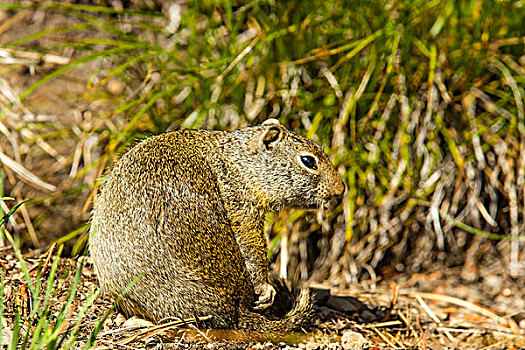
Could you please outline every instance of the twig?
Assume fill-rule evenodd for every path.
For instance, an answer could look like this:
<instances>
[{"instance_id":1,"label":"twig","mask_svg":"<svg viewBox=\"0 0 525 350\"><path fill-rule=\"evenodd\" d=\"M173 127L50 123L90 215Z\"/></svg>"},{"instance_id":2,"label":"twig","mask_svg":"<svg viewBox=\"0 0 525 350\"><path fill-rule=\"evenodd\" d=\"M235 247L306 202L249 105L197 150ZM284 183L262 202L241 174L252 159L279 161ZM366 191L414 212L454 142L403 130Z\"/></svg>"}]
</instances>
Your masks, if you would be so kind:
<instances>
[{"instance_id":1,"label":"twig","mask_svg":"<svg viewBox=\"0 0 525 350\"><path fill-rule=\"evenodd\" d=\"M192 324L187 325L191 328L192 328L196 331L202 336L207 340L205 341L211 342L211 339L203 332L194 325Z\"/></svg>"},{"instance_id":2,"label":"twig","mask_svg":"<svg viewBox=\"0 0 525 350\"><path fill-rule=\"evenodd\" d=\"M392 340L396 343L397 343L399 347L403 349L406 348L397 337L394 337L391 333L387 332L386 331L386 335Z\"/></svg>"},{"instance_id":3,"label":"twig","mask_svg":"<svg viewBox=\"0 0 525 350\"><path fill-rule=\"evenodd\" d=\"M142 348L138 348L123 344L119 343L120 342L115 342L108 340L99 339L98 341L109 344L115 346L119 347L117 346L123 347L128 349L139 350Z\"/></svg>"},{"instance_id":4,"label":"twig","mask_svg":"<svg viewBox=\"0 0 525 350\"><path fill-rule=\"evenodd\" d=\"M486 308L482 307L461 299L447 295L437 294L433 293L415 292L411 292L406 295L410 297L416 297L418 296L422 298L441 301L461 306L469 309L478 313L482 315L490 318L502 323L506 322L506 320L492 311Z\"/></svg>"},{"instance_id":5,"label":"twig","mask_svg":"<svg viewBox=\"0 0 525 350\"><path fill-rule=\"evenodd\" d=\"M407 326L408 328L413 334L416 338L419 338L419 335L405 316L405 315L400 312L397 312L397 314L403 321Z\"/></svg>"},{"instance_id":6,"label":"twig","mask_svg":"<svg viewBox=\"0 0 525 350\"><path fill-rule=\"evenodd\" d=\"M24 180L36 186L49 191L54 192L57 188L53 185L43 181L34 174L18 163L6 155L2 152L0 152L0 161L7 167L16 173Z\"/></svg>"},{"instance_id":7,"label":"twig","mask_svg":"<svg viewBox=\"0 0 525 350\"><path fill-rule=\"evenodd\" d=\"M36 143L42 150L50 155L58 161L64 167L67 163L67 159L63 156L54 148L48 143L39 135L35 134L31 131L26 128L21 130L21 134L23 138L30 139L35 139Z\"/></svg>"},{"instance_id":8,"label":"twig","mask_svg":"<svg viewBox=\"0 0 525 350\"><path fill-rule=\"evenodd\" d=\"M41 61L47 64L64 65L69 64L71 60L70 58L51 54L44 54L36 52L32 52L3 48L0 52L0 57L2 56L2 52L4 52L12 57L20 58L27 61ZM0 31L1 34L1 28Z\"/></svg>"},{"instance_id":9,"label":"twig","mask_svg":"<svg viewBox=\"0 0 525 350\"><path fill-rule=\"evenodd\" d=\"M21 213L32 243L36 248L40 247L40 242L37 235L35 230L32 224L31 218L29 214L25 205L25 204L20 207L20 209ZM18 202L22 202L22 196L21 196L19 188L15 189L15 194L17 198Z\"/></svg>"},{"instance_id":10,"label":"twig","mask_svg":"<svg viewBox=\"0 0 525 350\"><path fill-rule=\"evenodd\" d=\"M423 309L438 326L441 326L442 324L441 320L440 320L419 295L415 295L415 297L422 307ZM455 339L448 331L444 331L444 333L451 342L455 343Z\"/></svg>"},{"instance_id":11,"label":"twig","mask_svg":"<svg viewBox=\"0 0 525 350\"><path fill-rule=\"evenodd\" d=\"M23 10L19 12L16 15L11 18L6 20L1 26L0 24L0 34L4 32L9 29L12 25L19 21L23 20L26 16L30 14L30 10Z\"/></svg>"},{"instance_id":12,"label":"twig","mask_svg":"<svg viewBox=\"0 0 525 350\"><path fill-rule=\"evenodd\" d=\"M484 350L489 349L495 347L496 347L505 343L509 340L505 339L503 340L502 340L498 342L492 344L482 348L479 350Z\"/></svg>"},{"instance_id":13,"label":"twig","mask_svg":"<svg viewBox=\"0 0 525 350\"><path fill-rule=\"evenodd\" d=\"M400 286L396 283L394 283L393 290L393 295L391 303L391 308L393 309L395 306L397 302L399 295L400 290Z\"/></svg>"},{"instance_id":14,"label":"twig","mask_svg":"<svg viewBox=\"0 0 525 350\"><path fill-rule=\"evenodd\" d=\"M440 326L436 328L436 329L443 332L445 331L459 333L463 333L480 334L485 332L484 330L472 329L465 329L455 328Z\"/></svg>"},{"instance_id":15,"label":"twig","mask_svg":"<svg viewBox=\"0 0 525 350\"><path fill-rule=\"evenodd\" d=\"M49 249L47 253L47 255L44 263L42 269L42 274L44 273L47 267L48 266L55 248L56 248L57 243L53 243L51 247Z\"/></svg>"},{"instance_id":16,"label":"twig","mask_svg":"<svg viewBox=\"0 0 525 350\"><path fill-rule=\"evenodd\" d=\"M46 258L43 265L42 266L41 272L42 274L43 275L50 261L55 248L56 248L57 243L53 243L46 253ZM34 265L29 270L29 272L33 272L33 277L36 273L35 269L39 266L39 262Z\"/></svg>"},{"instance_id":17,"label":"twig","mask_svg":"<svg viewBox=\"0 0 525 350\"><path fill-rule=\"evenodd\" d=\"M138 341L146 337L151 336L167 331L171 329L176 328L186 323L195 322L198 320L195 318L189 318L191 319L186 319L178 321L175 321L160 325L147 328L138 332L137 333L118 342L118 344L128 344L135 341ZM205 316L197 318L199 321L203 321L208 320L212 318L212 316Z\"/></svg>"},{"instance_id":18,"label":"twig","mask_svg":"<svg viewBox=\"0 0 525 350\"><path fill-rule=\"evenodd\" d=\"M82 150L84 142L84 138L78 142L76 146L70 171L69 176L72 179L74 179L77 173L80 161L82 154Z\"/></svg>"},{"instance_id":19,"label":"twig","mask_svg":"<svg viewBox=\"0 0 525 350\"><path fill-rule=\"evenodd\" d=\"M376 328L374 327L371 328L386 342L389 346L393 348L397 348L397 346L392 343L383 333Z\"/></svg>"},{"instance_id":20,"label":"twig","mask_svg":"<svg viewBox=\"0 0 525 350\"><path fill-rule=\"evenodd\" d=\"M377 328L394 326L396 325L400 325L403 323L397 320L393 320L395 321L389 321L376 323L370 324L365 324L361 326L364 329L368 328L372 328L377 327Z\"/></svg>"},{"instance_id":21,"label":"twig","mask_svg":"<svg viewBox=\"0 0 525 350\"><path fill-rule=\"evenodd\" d=\"M420 338L419 336L418 343L421 344L422 344L421 347L422 349L426 349L428 344L428 342L425 335L422 327L420 321L419 314L417 314L416 318L416 322L418 326L419 330Z\"/></svg>"}]
</instances>

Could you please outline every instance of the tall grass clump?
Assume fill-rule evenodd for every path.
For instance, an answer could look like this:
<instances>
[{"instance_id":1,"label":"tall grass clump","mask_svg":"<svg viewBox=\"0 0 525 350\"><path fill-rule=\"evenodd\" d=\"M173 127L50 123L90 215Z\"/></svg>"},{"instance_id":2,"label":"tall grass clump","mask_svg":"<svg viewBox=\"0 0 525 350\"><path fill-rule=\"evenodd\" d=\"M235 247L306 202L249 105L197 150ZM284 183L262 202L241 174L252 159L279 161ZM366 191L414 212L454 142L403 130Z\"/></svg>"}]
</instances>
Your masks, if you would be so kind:
<instances>
[{"instance_id":1,"label":"tall grass clump","mask_svg":"<svg viewBox=\"0 0 525 350\"><path fill-rule=\"evenodd\" d=\"M310 1L192 1L148 7L124 2L122 7L56 2L0 5L11 12L39 10L74 18L74 25L50 28L15 39L4 47L50 53L73 50L69 62L51 71L20 94L21 103L61 75L81 65L96 63L81 97L100 107L80 129L65 128L61 134L46 134L46 141L51 144L61 137L71 137L84 145L91 139L100 151L95 158L64 154L64 165L78 169L58 195L35 198L30 203L36 208L65 194L88 201L83 212L87 212L105 168L138 138L177 128L206 128L231 129L261 121L272 116L285 125L321 143L338 168L348 187L342 206L316 220L309 213L291 212L270 219L273 257L278 256L281 273L302 278L331 279L341 284L368 275L375 269L417 271L432 268L437 263L472 268L501 257L514 275L523 272L523 221L525 210L525 121L523 103L525 80L523 2L495 1L394 0L390 1ZM106 88L112 81L123 85L123 93L111 94ZM4 107L4 119L13 111L13 103ZM34 126L20 125L12 133L28 128L39 134ZM84 230L76 230L66 238L78 237Z\"/></svg>"}]
</instances>

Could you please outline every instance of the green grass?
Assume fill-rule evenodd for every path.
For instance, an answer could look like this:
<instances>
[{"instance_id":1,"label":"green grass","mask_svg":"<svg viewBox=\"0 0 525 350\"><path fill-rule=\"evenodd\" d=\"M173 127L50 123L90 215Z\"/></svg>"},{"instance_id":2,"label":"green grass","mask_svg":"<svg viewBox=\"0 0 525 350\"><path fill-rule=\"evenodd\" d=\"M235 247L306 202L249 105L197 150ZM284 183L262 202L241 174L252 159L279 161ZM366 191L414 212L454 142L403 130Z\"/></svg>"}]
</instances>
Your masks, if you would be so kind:
<instances>
[{"instance_id":1,"label":"green grass","mask_svg":"<svg viewBox=\"0 0 525 350\"><path fill-rule=\"evenodd\" d=\"M96 189L96 183L78 185L91 168L100 171L138 138L180 127L232 129L276 117L285 125L321 143L344 177L348 190L343 205L324 219L332 235L312 220L294 226L296 235L308 238L309 251L319 258L308 261L310 274L325 270L339 260L343 272L348 268L342 263L350 258L359 266L391 266L412 271L431 267L438 259L454 266L472 262L465 252L482 244L486 238L496 238L487 253L474 259L498 256L495 245L502 237L509 238L512 252L506 262L517 262L517 252L524 249L519 225L524 213L525 129L523 98L525 92L523 3L516 1L305 1L258 1L243 4L227 1L190 1L186 5L176 33L167 32L168 21L157 9L141 7L119 10L99 5L83 5L55 2L31 5L1 4L0 8L16 11L41 8L78 19L76 26L46 29L17 39L6 46L46 53L59 52L66 47L75 48L75 57L69 64L58 68L20 94L22 100L77 66L103 58L112 62L95 71L82 98L92 101L106 100L109 104L82 133L97 136L105 151L86 168L78 170L73 187L46 200L57 201L66 196L74 197ZM128 89L123 95L111 96L103 87L111 77L120 79ZM53 130L46 139L50 143L74 133L61 134L62 126L44 126ZM286 225L276 224L273 236L278 237ZM291 254L298 256L298 244L292 240ZM290 261L289 271L298 271L298 264ZM83 233L82 229L66 236L72 239ZM49 42L44 46L37 40L45 37ZM85 239L74 249L80 252ZM39 206L39 198L29 202ZM274 222L288 218L286 213ZM422 259L420 251L428 252Z\"/></svg>"},{"instance_id":2,"label":"green grass","mask_svg":"<svg viewBox=\"0 0 525 350\"><path fill-rule=\"evenodd\" d=\"M4 236L13 247L23 275L22 286L26 288L29 299L24 301L30 306L19 305L14 307L14 316L4 316L6 303L4 292L9 282L14 286L12 278L7 278L3 269L0 275L0 337L5 334L2 331L4 327L9 327L9 323L5 322L7 317L11 319L10 331L11 337L1 343L7 343L7 349L55 349L59 348L68 349L74 346L79 346L76 342L79 335L78 331L86 311L100 294L100 289L92 290L86 297L86 301L78 311L73 321L66 319L71 317L74 298L79 298L77 290L81 276L83 265L82 261L78 263L74 279L67 291L67 300L58 309L53 306L58 293L62 291L64 281L67 276L67 272L62 276L57 276L59 263L63 246L58 247L48 272L43 270L42 261L36 272L35 278L31 276L29 268L16 242L8 231L4 231ZM107 315L97 322L90 337L85 343L84 349L90 348ZM11 209L0 221L0 226L4 225L8 219L25 202L20 202ZM28 310L29 314L25 314L24 310ZM7 198L0 198L1 201Z\"/></svg>"}]
</instances>

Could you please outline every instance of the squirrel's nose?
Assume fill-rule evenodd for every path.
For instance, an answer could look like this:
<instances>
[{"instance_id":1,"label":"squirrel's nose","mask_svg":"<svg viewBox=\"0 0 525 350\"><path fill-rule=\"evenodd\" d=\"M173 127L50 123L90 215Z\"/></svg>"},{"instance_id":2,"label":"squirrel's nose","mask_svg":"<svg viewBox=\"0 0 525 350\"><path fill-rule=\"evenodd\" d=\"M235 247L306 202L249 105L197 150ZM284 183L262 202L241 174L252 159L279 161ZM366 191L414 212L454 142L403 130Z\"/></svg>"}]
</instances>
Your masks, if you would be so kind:
<instances>
[{"instance_id":1,"label":"squirrel's nose","mask_svg":"<svg viewBox=\"0 0 525 350\"><path fill-rule=\"evenodd\" d=\"M342 201L344 192L345 192L346 187L344 183L340 177L339 177L335 184L332 186L333 190L330 202L334 207L339 205Z\"/></svg>"},{"instance_id":2,"label":"squirrel's nose","mask_svg":"<svg viewBox=\"0 0 525 350\"><path fill-rule=\"evenodd\" d=\"M341 177L339 177L335 187L334 195L337 197L343 198L342 197L345 191L346 187Z\"/></svg>"}]
</instances>

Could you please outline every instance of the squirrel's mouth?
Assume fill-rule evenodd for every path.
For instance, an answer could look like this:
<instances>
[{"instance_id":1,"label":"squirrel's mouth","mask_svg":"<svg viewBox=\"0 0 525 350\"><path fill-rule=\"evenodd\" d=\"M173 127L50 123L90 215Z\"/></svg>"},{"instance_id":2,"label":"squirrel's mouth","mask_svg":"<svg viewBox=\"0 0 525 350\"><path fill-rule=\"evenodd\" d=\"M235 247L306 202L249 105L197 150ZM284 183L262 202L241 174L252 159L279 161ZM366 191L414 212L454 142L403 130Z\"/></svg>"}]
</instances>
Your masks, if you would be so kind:
<instances>
[{"instance_id":1,"label":"squirrel's mouth","mask_svg":"<svg viewBox=\"0 0 525 350\"><path fill-rule=\"evenodd\" d=\"M332 196L334 197L327 198L322 201L320 206L324 209L330 211L335 209L342 201L342 196Z\"/></svg>"},{"instance_id":2,"label":"squirrel's mouth","mask_svg":"<svg viewBox=\"0 0 525 350\"><path fill-rule=\"evenodd\" d=\"M320 197L322 198L312 196L306 200L302 200L300 204L295 203L294 208L302 210L314 210L321 209L330 211L335 209L342 201L342 196L334 196Z\"/></svg>"},{"instance_id":3,"label":"squirrel's mouth","mask_svg":"<svg viewBox=\"0 0 525 350\"><path fill-rule=\"evenodd\" d=\"M333 197L324 198L320 199L316 199L310 202L304 203L301 207L296 209L309 210L314 210L318 209L329 210L329 211L333 210L341 203L342 199L342 197L338 197L333 196Z\"/></svg>"},{"instance_id":4,"label":"squirrel's mouth","mask_svg":"<svg viewBox=\"0 0 525 350\"><path fill-rule=\"evenodd\" d=\"M298 205L294 206L295 209L304 210L315 210L323 206L324 201L313 198L311 200L302 202L300 205Z\"/></svg>"}]
</instances>

